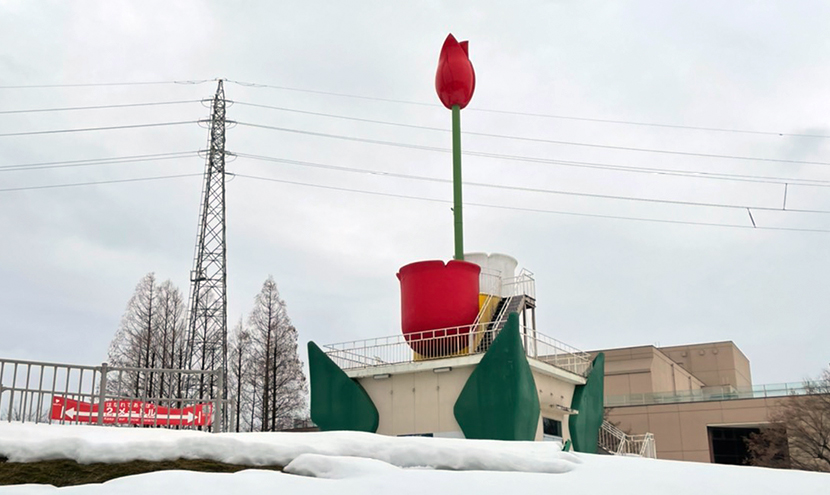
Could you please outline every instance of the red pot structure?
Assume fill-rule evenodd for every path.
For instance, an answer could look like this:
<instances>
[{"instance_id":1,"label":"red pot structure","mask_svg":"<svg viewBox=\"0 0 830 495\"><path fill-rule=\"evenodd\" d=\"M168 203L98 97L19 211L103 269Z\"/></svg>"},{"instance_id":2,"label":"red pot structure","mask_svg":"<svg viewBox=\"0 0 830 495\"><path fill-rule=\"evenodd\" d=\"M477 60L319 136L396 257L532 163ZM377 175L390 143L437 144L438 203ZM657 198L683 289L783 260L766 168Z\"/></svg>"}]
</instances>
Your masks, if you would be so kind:
<instances>
[{"instance_id":1,"label":"red pot structure","mask_svg":"<svg viewBox=\"0 0 830 495\"><path fill-rule=\"evenodd\" d=\"M439 260L411 263L401 268L397 274L401 288L402 331L410 347L417 353L425 357L440 357L455 354L467 347L470 326L475 320L479 311L479 276L481 268L477 264L456 260L445 263Z\"/></svg>"}]
</instances>

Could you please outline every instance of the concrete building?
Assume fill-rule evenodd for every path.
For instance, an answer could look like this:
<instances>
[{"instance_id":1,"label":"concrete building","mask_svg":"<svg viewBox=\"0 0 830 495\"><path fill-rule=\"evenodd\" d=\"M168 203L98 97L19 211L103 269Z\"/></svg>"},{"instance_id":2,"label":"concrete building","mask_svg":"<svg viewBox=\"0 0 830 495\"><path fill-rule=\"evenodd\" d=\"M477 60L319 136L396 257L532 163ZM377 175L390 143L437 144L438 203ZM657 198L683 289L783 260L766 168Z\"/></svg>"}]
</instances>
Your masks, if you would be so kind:
<instances>
[{"instance_id":1,"label":"concrete building","mask_svg":"<svg viewBox=\"0 0 830 495\"><path fill-rule=\"evenodd\" d=\"M311 383L311 417L322 430L350 429L397 436L412 435L511 440L557 440L580 452L596 452L602 419L603 361L545 335L535 327L535 281L531 272L517 269L517 260L502 254L468 253L463 261L430 260L405 265L397 275L401 283L402 331L398 335L318 346L309 342L309 364Z\"/></svg>"},{"instance_id":2,"label":"concrete building","mask_svg":"<svg viewBox=\"0 0 830 495\"><path fill-rule=\"evenodd\" d=\"M354 368L346 370L346 374L359 382L377 406L380 418L377 433L388 435L420 435L463 438L463 433L453 413L453 407L476 365L481 361L483 353L447 359L395 364L370 368ZM536 431L536 440L570 440L568 420L575 385L585 385L585 379L582 373L549 364L531 356L528 360L538 392L541 412ZM586 360L581 370L587 370L588 364Z\"/></svg>"},{"instance_id":3,"label":"concrete building","mask_svg":"<svg viewBox=\"0 0 830 495\"><path fill-rule=\"evenodd\" d=\"M597 351L606 355L605 400L607 419L628 434L652 433L655 439L658 458L743 465L747 455L743 439L770 421L770 414L781 400L787 400L788 394L803 391L802 384L753 386L749 360L732 341L666 347L643 346Z\"/></svg>"}]
</instances>

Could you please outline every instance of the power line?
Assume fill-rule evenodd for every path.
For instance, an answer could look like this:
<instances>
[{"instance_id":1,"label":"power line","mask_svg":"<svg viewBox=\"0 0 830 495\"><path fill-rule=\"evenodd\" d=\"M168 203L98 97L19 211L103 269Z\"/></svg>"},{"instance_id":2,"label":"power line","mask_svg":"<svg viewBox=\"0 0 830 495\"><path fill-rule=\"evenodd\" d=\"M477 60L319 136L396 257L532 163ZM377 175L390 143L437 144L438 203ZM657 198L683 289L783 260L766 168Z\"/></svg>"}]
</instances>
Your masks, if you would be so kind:
<instances>
[{"instance_id":1,"label":"power line","mask_svg":"<svg viewBox=\"0 0 830 495\"><path fill-rule=\"evenodd\" d=\"M621 150L700 157L752 161L830 166L830 162L817 162L756 157L750 157L734 155L724 155L640 148L563 141L543 140L548 143ZM322 137L358 142L431 151L447 152L452 151L447 148L420 145L363 138L281 127L242 122L236 122L237 125L264 129ZM502 158L512 155L502 155L465 151L463 153L470 155L498 157ZM514 137L514 138L531 141L543 141L532 138L526 138Z\"/></svg>"},{"instance_id":2,"label":"power line","mask_svg":"<svg viewBox=\"0 0 830 495\"><path fill-rule=\"evenodd\" d=\"M829 210L784 209L777 207L771 207L700 202L647 198L628 196L578 192L525 187L473 182L465 181L463 185L468 186L537 193L616 200L634 202L657 203L684 206L719 208L747 210L752 209L762 211L780 211L800 213L830 214ZM237 156L257 160L274 162L346 172L376 175L387 177L443 183L451 183L451 180L438 178L356 168L320 164L308 162L241 153L233 153Z\"/></svg>"},{"instance_id":3,"label":"power line","mask_svg":"<svg viewBox=\"0 0 830 495\"><path fill-rule=\"evenodd\" d=\"M528 212L553 214L584 217L639 221L646 222L687 225L721 227L746 229L824 233L830 233L830 230L781 227L767 227L746 225L659 219L636 217L594 214L527 208L478 203L465 203L465 206L469 206ZM293 185L379 196L449 204L452 201L424 197L363 190L335 186L331 186L284 180L258 176L235 174L236 177Z\"/></svg>"},{"instance_id":4,"label":"power line","mask_svg":"<svg viewBox=\"0 0 830 495\"><path fill-rule=\"evenodd\" d=\"M0 137L6 137L63 133L86 132L109 130L115 130L153 127L172 126L190 124L196 124L201 121L196 120L191 121L183 121L141 124L113 126L82 128L36 131L32 131L13 133L0 133Z\"/></svg>"},{"instance_id":5,"label":"power line","mask_svg":"<svg viewBox=\"0 0 830 495\"><path fill-rule=\"evenodd\" d=\"M532 117L601 123L703 131L778 136L785 137L830 138L830 135L809 134L774 131L762 131L742 129L657 123L637 121L593 118L567 115L534 113L483 108L469 108L468 111ZM231 80L224 81L246 87L265 88L330 96L432 107L440 107L438 104L407 100L395 99L307 89L284 86L255 83ZM0 89L31 89L85 87L121 86L156 85L176 84L181 85L196 85L217 80L215 79L203 79L201 80L180 80L94 83L28 85L3 85Z\"/></svg>"},{"instance_id":6,"label":"power line","mask_svg":"<svg viewBox=\"0 0 830 495\"><path fill-rule=\"evenodd\" d=\"M95 185L149 181L161 180L188 177L202 176L203 174L197 173L192 174L184 174L160 176L134 178L87 182L61 184L7 188L0 189L0 192L11 192L33 190L49 189L75 187Z\"/></svg>"},{"instance_id":7,"label":"power line","mask_svg":"<svg viewBox=\"0 0 830 495\"><path fill-rule=\"evenodd\" d=\"M602 123L617 124L676 129L717 132L775 136L782 137L800 137L826 139L830 137L830 135L809 134L797 133L789 133L770 131L761 131L741 129L683 125L621 120L605 119L558 115L508 111L502 110L469 108L473 111L533 117Z\"/></svg>"},{"instance_id":8,"label":"power line","mask_svg":"<svg viewBox=\"0 0 830 495\"><path fill-rule=\"evenodd\" d=\"M181 100L177 101L153 102L140 103L120 104L70 107L63 107L39 109L3 110L0 114L13 114L34 113L51 112L70 111L89 110L106 109L121 108L140 107L151 106L172 105L194 103L200 102L203 100Z\"/></svg>"},{"instance_id":9,"label":"power line","mask_svg":"<svg viewBox=\"0 0 830 495\"><path fill-rule=\"evenodd\" d=\"M128 163L181 158L185 158L189 156L198 156L199 151L184 151L182 152L177 152L157 154L127 156L118 157L102 158L79 160L66 161L46 162L0 166L0 173L8 172L60 168Z\"/></svg>"},{"instance_id":10,"label":"power line","mask_svg":"<svg viewBox=\"0 0 830 495\"><path fill-rule=\"evenodd\" d=\"M671 124L636 121L593 118L564 115L535 113L482 108L467 108L468 111L532 117L601 123L652 127L730 133L765 135L784 137L830 138L830 135L791 133L772 131L762 131L741 129ZM280 90L349 98L431 107L441 107L437 104L406 100L375 97L334 92L322 91L283 86L227 80L229 82L248 87L276 89Z\"/></svg>"},{"instance_id":11,"label":"power line","mask_svg":"<svg viewBox=\"0 0 830 495\"><path fill-rule=\"evenodd\" d=\"M344 97L356 99L408 104L413 105L432 107L437 107L437 104L428 103L413 101L364 96L351 94L314 90L313 90L274 85L228 80L225 81L236 84L241 86L259 88L266 88L322 95Z\"/></svg>"},{"instance_id":12,"label":"power line","mask_svg":"<svg viewBox=\"0 0 830 495\"><path fill-rule=\"evenodd\" d=\"M591 162L573 161L492 153L471 151L463 151L464 154L489 158L532 163L550 164L581 168L609 170L622 172L639 173L655 175L665 175L727 181L762 183L784 185L788 183L814 187L830 187L830 181L818 179L806 179L790 177L761 176L741 174L730 174L715 172L705 172L690 170L676 170L646 167L637 167Z\"/></svg>"},{"instance_id":13,"label":"power line","mask_svg":"<svg viewBox=\"0 0 830 495\"><path fill-rule=\"evenodd\" d=\"M196 85L215 80L213 79L206 79L202 80L178 80L156 81L119 82L89 83L63 84L18 85L8 85L0 86L0 89L31 89L54 88L85 87L120 86L155 85L177 84L184 85Z\"/></svg>"},{"instance_id":14,"label":"power line","mask_svg":"<svg viewBox=\"0 0 830 495\"><path fill-rule=\"evenodd\" d=\"M808 182L819 187L830 187L830 180L809 179L715 173L686 170L676 170L641 167L635 167L589 162L541 159L547 163L588 168L595 168L638 173L659 174L733 181L784 184L790 182ZM369 123L435 131L449 132L449 129L387 121L360 118L334 114L243 102L234 102L238 105L269 109L309 115ZM519 157L512 155L501 155L486 153L477 156L496 157L510 159L531 160L531 157ZM502 135L489 135L493 137L512 139L525 139L527 138ZM477 134L467 131L462 131L463 134Z\"/></svg>"}]
</instances>

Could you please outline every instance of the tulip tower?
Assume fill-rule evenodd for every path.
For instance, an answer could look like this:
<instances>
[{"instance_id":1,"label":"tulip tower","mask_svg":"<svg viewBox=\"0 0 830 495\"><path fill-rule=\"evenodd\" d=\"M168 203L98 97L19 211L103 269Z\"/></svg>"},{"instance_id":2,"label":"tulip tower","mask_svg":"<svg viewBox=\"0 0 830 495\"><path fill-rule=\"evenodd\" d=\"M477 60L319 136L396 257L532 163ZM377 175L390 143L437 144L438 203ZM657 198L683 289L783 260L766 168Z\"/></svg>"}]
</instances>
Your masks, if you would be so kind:
<instances>
[{"instance_id":1,"label":"tulip tower","mask_svg":"<svg viewBox=\"0 0 830 495\"><path fill-rule=\"evenodd\" d=\"M458 42L451 33L446 39L440 53L435 85L440 100L444 106L452 111L453 188L454 236L455 255L453 259L464 260L462 198L460 110L468 105L473 95L475 88L475 72L469 57L468 41Z\"/></svg>"},{"instance_id":2,"label":"tulip tower","mask_svg":"<svg viewBox=\"0 0 830 495\"><path fill-rule=\"evenodd\" d=\"M603 356L591 363L586 353L562 352L536 331L535 281L529 271L516 272L517 260L504 254L468 253L464 252L461 153L461 112L472 100L476 79L467 41L458 42L450 33L442 45L434 84L439 98L452 116L454 259L418 261L401 267L397 273L401 292L401 335L322 346L309 342L312 420L323 430L354 430L397 435L416 435L508 440L559 440L579 451L595 452L602 416Z\"/></svg>"}]
</instances>

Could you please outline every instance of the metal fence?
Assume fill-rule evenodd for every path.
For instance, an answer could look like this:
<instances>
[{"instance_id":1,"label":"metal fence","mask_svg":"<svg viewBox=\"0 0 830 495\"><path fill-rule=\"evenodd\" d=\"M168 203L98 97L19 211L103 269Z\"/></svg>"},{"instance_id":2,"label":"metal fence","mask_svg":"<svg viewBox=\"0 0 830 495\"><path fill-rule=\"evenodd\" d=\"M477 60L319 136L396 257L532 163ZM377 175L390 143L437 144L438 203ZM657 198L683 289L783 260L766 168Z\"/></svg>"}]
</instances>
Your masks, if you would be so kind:
<instances>
[{"instance_id":1,"label":"metal fence","mask_svg":"<svg viewBox=\"0 0 830 495\"><path fill-rule=\"evenodd\" d=\"M805 395L819 389L820 384L813 382L803 382L799 383L790 383L759 385L748 387L738 387L726 386L706 387L701 389L672 392L663 392L609 396L605 396L605 406L610 407L680 403L745 399L782 397L792 395Z\"/></svg>"},{"instance_id":2,"label":"metal fence","mask_svg":"<svg viewBox=\"0 0 830 495\"><path fill-rule=\"evenodd\" d=\"M111 367L104 363L98 366L0 359L0 420L52 424L89 424L123 426L149 426L207 430L217 432L223 431L226 421L232 421L228 400L223 400L219 392L224 388L222 371L158 369Z\"/></svg>"},{"instance_id":3,"label":"metal fence","mask_svg":"<svg viewBox=\"0 0 830 495\"><path fill-rule=\"evenodd\" d=\"M367 368L385 365L425 361L432 359L462 356L485 353L497 334L489 322L466 326L445 328L412 333L332 344L323 347L327 355L344 370ZM586 375L590 368L590 355L552 338L531 329L521 327L522 340L527 356L582 376Z\"/></svg>"}]
</instances>

